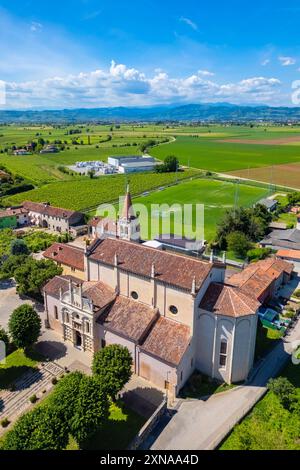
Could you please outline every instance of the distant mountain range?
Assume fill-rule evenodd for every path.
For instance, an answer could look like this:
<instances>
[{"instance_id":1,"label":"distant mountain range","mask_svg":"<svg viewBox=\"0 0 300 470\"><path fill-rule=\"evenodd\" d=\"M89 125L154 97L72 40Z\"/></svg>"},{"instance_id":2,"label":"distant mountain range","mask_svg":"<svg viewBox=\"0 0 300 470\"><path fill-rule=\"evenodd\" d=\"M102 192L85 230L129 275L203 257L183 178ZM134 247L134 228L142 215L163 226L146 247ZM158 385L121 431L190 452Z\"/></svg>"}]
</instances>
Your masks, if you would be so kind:
<instances>
[{"instance_id":1,"label":"distant mountain range","mask_svg":"<svg viewBox=\"0 0 300 470\"><path fill-rule=\"evenodd\" d=\"M208 103L206 104L168 105L164 106L142 107L119 107L109 108L50 110L0 111L0 123L70 123L93 122L133 122L137 121L152 122L160 121L165 122L180 121L184 122L191 121L232 121L236 122L263 121L270 121L281 122L290 121L300 121L300 107L270 107L263 105L256 106L252 105L240 106L227 103Z\"/></svg>"}]
</instances>

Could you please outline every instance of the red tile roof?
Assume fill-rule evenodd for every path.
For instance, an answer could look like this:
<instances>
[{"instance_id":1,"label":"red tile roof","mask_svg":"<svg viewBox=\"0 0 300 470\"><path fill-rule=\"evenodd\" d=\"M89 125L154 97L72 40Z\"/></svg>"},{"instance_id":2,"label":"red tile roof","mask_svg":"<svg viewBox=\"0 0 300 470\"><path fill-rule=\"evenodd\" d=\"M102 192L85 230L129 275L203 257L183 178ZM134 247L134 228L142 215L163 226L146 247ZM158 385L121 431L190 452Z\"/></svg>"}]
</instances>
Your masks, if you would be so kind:
<instances>
[{"instance_id":1,"label":"red tile roof","mask_svg":"<svg viewBox=\"0 0 300 470\"><path fill-rule=\"evenodd\" d=\"M26 209L22 208L8 208L4 210L0 210L0 218L2 218L16 216L24 214L28 214L28 212Z\"/></svg>"},{"instance_id":2,"label":"red tile roof","mask_svg":"<svg viewBox=\"0 0 300 470\"><path fill-rule=\"evenodd\" d=\"M154 356L166 362L175 366L179 365L180 362L188 347L191 340L191 332L189 327L168 319L164 317L160 317L153 327L151 331L142 345L141 350Z\"/></svg>"},{"instance_id":3,"label":"red tile roof","mask_svg":"<svg viewBox=\"0 0 300 470\"><path fill-rule=\"evenodd\" d=\"M201 309L222 315L233 317L238 317L257 314L256 313L259 307L260 303L250 297L245 295L240 289L227 285L215 283L212 283L206 292L199 306Z\"/></svg>"},{"instance_id":4,"label":"red tile roof","mask_svg":"<svg viewBox=\"0 0 300 470\"><path fill-rule=\"evenodd\" d=\"M144 246L139 244L118 239L106 238L91 245L90 250L89 259L113 266L115 261L115 255L117 255L119 268L129 272L149 278L151 276L152 266L154 263L156 280L191 291L194 278L196 282L196 291L198 291L212 270L213 264L195 259L190 257L171 253Z\"/></svg>"},{"instance_id":5,"label":"red tile roof","mask_svg":"<svg viewBox=\"0 0 300 470\"><path fill-rule=\"evenodd\" d=\"M97 322L103 325L103 327L115 333L126 337L135 342L140 342L151 325L159 315L157 311L143 304L131 300L124 297L118 296L115 301L99 318Z\"/></svg>"},{"instance_id":6,"label":"red tile roof","mask_svg":"<svg viewBox=\"0 0 300 470\"><path fill-rule=\"evenodd\" d=\"M52 260L60 264L65 265L71 267L80 271L84 271L84 250L80 248L66 244L55 243L44 252L44 257Z\"/></svg>"},{"instance_id":7,"label":"red tile roof","mask_svg":"<svg viewBox=\"0 0 300 470\"><path fill-rule=\"evenodd\" d=\"M67 292L69 288L69 281L70 279L75 283L79 285L83 285L83 281L75 277L71 276L56 276L50 280L44 287L44 292L49 295L54 297L59 298L60 294L60 289L61 289L63 293Z\"/></svg>"},{"instance_id":8,"label":"red tile roof","mask_svg":"<svg viewBox=\"0 0 300 470\"><path fill-rule=\"evenodd\" d=\"M78 214L78 212L61 208L54 207L48 204L29 202L31 201L26 201L23 203L23 207L28 210L34 212L49 216L62 218L67 219L71 218L73 215Z\"/></svg>"},{"instance_id":9,"label":"red tile roof","mask_svg":"<svg viewBox=\"0 0 300 470\"><path fill-rule=\"evenodd\" d=\"M292 259L296 260L300 260L300 250L289 250L281 249L277 251L276 256L284 258Z\"/></svg>"}]
</instances>

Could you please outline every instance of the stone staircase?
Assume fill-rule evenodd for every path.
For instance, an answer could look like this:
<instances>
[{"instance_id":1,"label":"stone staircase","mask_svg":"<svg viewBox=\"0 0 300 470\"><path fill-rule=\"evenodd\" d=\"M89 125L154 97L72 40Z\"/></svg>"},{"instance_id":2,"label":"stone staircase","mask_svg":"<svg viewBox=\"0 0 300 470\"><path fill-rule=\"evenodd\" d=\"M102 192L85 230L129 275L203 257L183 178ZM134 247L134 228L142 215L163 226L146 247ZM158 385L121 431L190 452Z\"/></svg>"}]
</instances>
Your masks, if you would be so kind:
<instances>
[{"instance_id":1,"label":"stone staircase","mask_svg":"<svg viewBox=\"0 0 300 470\"><path fill-rule=\"evenodd\" d=\"M14 420L24 412L32 405L29 400L32 395L42 396L44 391L49 392L52 387L52 379L61 375L64 373L64 369L56 363L51 362L45 363L35 370L26 373L14 383L14 390L12 391L7 390L0 392L0 420L7 417L10 421Z\"/></svg>"}]
</instances>

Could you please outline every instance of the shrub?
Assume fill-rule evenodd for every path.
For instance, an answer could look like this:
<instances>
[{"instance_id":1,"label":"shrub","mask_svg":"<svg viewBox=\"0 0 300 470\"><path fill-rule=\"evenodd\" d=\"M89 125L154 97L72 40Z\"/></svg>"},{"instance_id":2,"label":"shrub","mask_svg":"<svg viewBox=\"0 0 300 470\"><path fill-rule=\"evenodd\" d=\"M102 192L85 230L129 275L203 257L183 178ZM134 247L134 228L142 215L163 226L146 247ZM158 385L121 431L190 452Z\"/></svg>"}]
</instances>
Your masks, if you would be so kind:
<instances>
[{"instance_id":1,"label":"shrub","mask_svg":"<svg viewBox=\"0 0 300 470\"><path fill-rule=\"evenodd\" d=\"M32 395L29 399L29 401L33 404L35 404L38 400L37 396L36 395L35 393L34 395Z\"/></svg>"},{"instance_id":2,"label":"shrub","mask_svg":"<svg viewBox=\"0 0 300 470\"><path fill-rule=\"evenodd\" d=\"M68 428L67 424L62 421L54 408L47 405L37 407L32 411L22 416L17 422L11 431L6 434L2 446L2 450L62 450L66 448L69 439Z\"/></svg>"},{"instance_id":3,"label":"shrub","mask_svg":"<svg viewBox=\"0 0 300 470\"><path fill-rule=\"evenodd\" d=\"M9 426L10 422L8 419L9 418L5 418L1 420L1 425L3 428L7 428Z\"/></svg>"},{"instance_id":4,"label":"shrub","mask_svg":"<svg viewBox=\"0 0 300 470\"><path fill-rule=\"evenodd\" d=\"M272 392L278 397L280 402L285 409L290 409L295 399L295 395L296 389L288 379L284 377L279 377L274 379L270 379L268 383L268 389Z\"/></svg>"}]
</instances>

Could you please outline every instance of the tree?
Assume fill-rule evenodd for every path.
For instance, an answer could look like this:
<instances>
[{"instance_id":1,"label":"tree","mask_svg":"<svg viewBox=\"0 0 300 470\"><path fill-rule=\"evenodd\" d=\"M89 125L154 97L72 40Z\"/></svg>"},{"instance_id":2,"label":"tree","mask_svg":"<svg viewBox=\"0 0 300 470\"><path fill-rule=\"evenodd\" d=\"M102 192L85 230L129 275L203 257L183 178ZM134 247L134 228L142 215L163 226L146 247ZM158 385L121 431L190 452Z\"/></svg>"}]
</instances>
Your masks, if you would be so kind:
<instances>
[{"instance_id":1,"label":"tree","mask_svg":"<svg viewBox=\"0 0 300 470\"><path fill-rule=\"evenodd\" d=\"M69 438L67 423L64 423L59 417L55 409L47 404L36 408L32 411L22 416L17 422L11 431L6 434L2 447L3 450L62 450L66 448Z\"/></svg>"},{"instance_id":2,"label":"tree","mask_svg":"<svg viewBox=\"0 0 300 470\"><path fill-rule=\"evenodd\" d=\"M233 252L237 255L243 257L245 257L247 253L251 247L251 243L248 238L244 233L236 231L237 232L232 232L228 234L226 238L228 250Z\"/></svg>"},{"instance_id":3,"label":"tree","mask_svg":"<svg viewBox=\"0 0 300 470\"><path fill-rule=\"evenodd\" d=\"M296 389L292 383L285 377L279 377L274 379L270 379L268 383L268 389L272 392L278 397L280 402L285 409L289 410L294 402L295 398Z\"/></svg>"},{"instance_id":4,"label":"tree","mask_svg":"<svg viewBox=\"0 0 300 470\"><path fill-rule=\"evenodd\" d=\"M293 193L288 193L288 200L289 204L294 205L300 203L300 192L291 192Z\"/></svg>"},{"instance_id":5,"label":"tree","mask_svg":"<svg viewBox=\"0 0 300 470\"><path fill-rule=\"evenodd\" d=\"M172 155L165 157L164 164L156 166L156 171L159 173L163 173L176 172L179 168L179 161L177 157L173 155Z\"/></svg>"},{"instance_id":6,"label":"tree","mask_svg":"<svg viewBox=\"0 0 300 470\"><path fill-rule=\"evenodd\" d=\"M10 317L9 322L9 332L15 345L19 348L25 349L31 347L35 343L36 343L40 334L41 326L41 320L37 312L30 305L24 304L13 311Z\"/></svg>"},{"instance_id":7,"label":"tree","mask_svg":"<svg viewBox=\"0 0 300 470\"><path fill-rule=\"evenodd\" d=\"M89 377L78 371L70 374L59 381L50 400L50 405L56 409L60 419L68 424L69 433L80 443L85 441L98 430L103 422L108 418L109 406L109 402L106 390L102 384L93 377Z\"/></svg>"},{"instance_id":8,"label":"tree","mask_svg":"<svg viewBox=\"0 0 300 470\"><path fill-rule=\"evenodd\" d=\"M83 381L85 376L81 371L76 371L69 374L60 380L56 386L53 393L50 398L50 404L56 408L62 419L66 422L70 421L76 409L80 387L81 382Z\"/></svg>"},{"instance_id":9,"label":"tree","mask_svg":"<svg viewBox=\"0 0 300 470\"><path fill-rule=\"evenodd\" d=\"M27 258L27 255L11 255L4 260L0 268L0 279L3 280L7 280L13 277L16 270L17 269L26 262Z\"/></svg>"},{"instance_id":10,"label":"tree","mask_svg":"<svg viewBox=\"0 0 300 470\"><path fill-rule=\"evenodd\" d=\"M132 357L128 349L120 345L110 345L100 350L94 354L92 369L95 375L105 387L109 395L113 398L120 392L126 383L130 380L132 373L131 369L133 364Z\"/></svg>"},{"instance_id":11,"label":"tree","mask_svg":"<svg viewBox=\"0 0 300 470\"><path fill-rule=\"evenodd\" d=\"M12 241L11 246L11 254L16 256L23 255L27 255L30 253L29 249L23 239L16 239Z\"/></svg>"},{"instance_id":12,"label":"tree","mask_svg":"<svg viewBox=\"0 0 300 470\"><path fill-rule=\"evenodd\" d=\"M35 260L29 256L25 263L17 269L15 270L14 275L16 281L18 285L17 290L19 294L33 296L42 295L42 289L48 281L57 275L62 274L62 268L57 266L52 260Z\"/></svg>"},{"instance_id":13,"label":"tree","mask_svg":"<svg viewBox=\"0 0 300 470\"><path fill-rule=\"evenodd\" d=\"M69 422L69 429L70 433L80 445L85 442L98 431L101 425L108 419L109 411L109 402L106 390L103 384L93 377L84 376L79 385L79 391L75 408L71 419Z\"/></svg>"}]
</instances>

